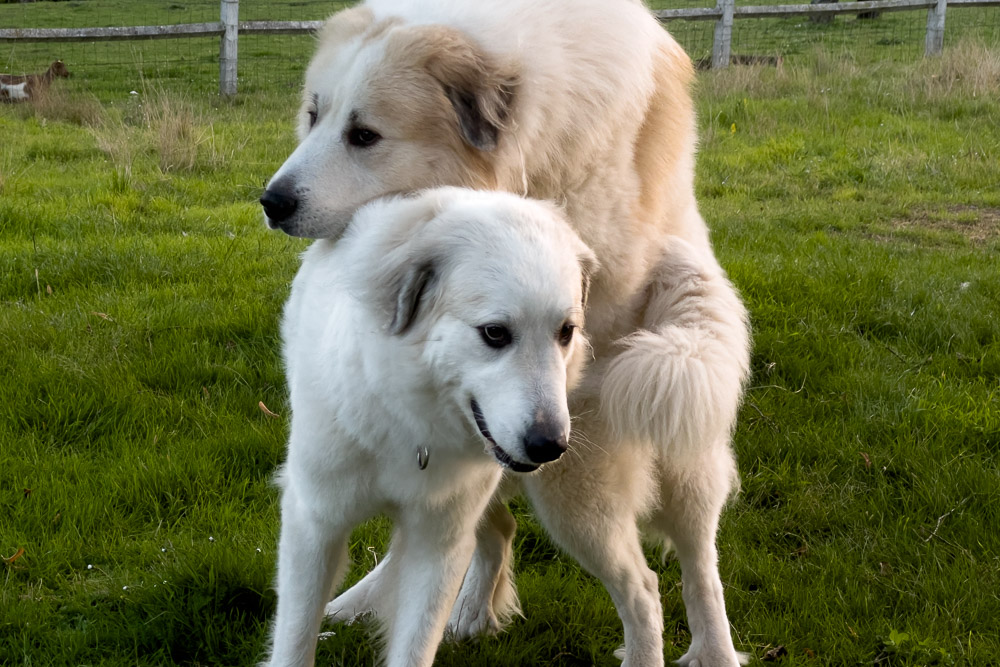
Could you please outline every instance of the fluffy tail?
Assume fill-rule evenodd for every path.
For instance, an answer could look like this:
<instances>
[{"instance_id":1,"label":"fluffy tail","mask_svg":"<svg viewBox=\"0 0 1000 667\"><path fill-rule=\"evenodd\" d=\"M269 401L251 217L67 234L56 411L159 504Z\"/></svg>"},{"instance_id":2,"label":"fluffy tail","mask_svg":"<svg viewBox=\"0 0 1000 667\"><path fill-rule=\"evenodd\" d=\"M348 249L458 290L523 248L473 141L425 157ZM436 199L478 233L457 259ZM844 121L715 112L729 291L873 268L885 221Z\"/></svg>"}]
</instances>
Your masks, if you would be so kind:
<instances>
[{"instance_id":1,"label":"fluffy tail","mask_svg":"<svg viewBox=\"0 0 1000 667\"><path fill-rule=\"evenodd\" d=\"M622 350L611 362L601 385L601 410L617 438L652 440L664 455L684 456L729 436L742 398L744 383L749 373L749 330L747 313L736 291L713 259L709 261L683 240L673 237L652 273L647 289L642 329L618 341Z\"/></svg>"}]
</instances>

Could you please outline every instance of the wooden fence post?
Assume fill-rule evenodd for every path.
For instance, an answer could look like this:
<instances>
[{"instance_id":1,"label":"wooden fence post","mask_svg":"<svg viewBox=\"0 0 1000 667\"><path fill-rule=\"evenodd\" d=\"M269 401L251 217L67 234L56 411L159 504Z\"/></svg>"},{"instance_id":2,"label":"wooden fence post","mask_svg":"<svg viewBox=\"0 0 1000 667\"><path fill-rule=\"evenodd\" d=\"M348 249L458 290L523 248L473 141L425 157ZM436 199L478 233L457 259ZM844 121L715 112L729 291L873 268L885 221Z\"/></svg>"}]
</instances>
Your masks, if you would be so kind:
<instances>
[{"instance_id":1,"label":"wooden fence post","mask_svg":"<svg viewBox=\"0 0 1000 667\"><path fill-rule=\"evenodd\" d=\"M712 68L717 69L726 67L730 64L731 48L731 38L735 0L717 0L717 9L722 12L722 16L717 20L714 31L712 59Z\"/></svg>"},{"instance_id":2,"label":"wooden fence post","mask_svg":"<svg viewBox=\"0 0 1000 667\"><path fill-rule=\"evenodd\" d=\"M238 16L239 0L221 0L220 19L224 29L220 47L220 72L219 85L220 95L227 96L234 96L237 90Z\"/></svg>"},{"instance_id":3,"label":"wooden fence post","mask_svg":"<svg viewBox=\"0 0 1000 667\"><path fill-rule=\"evenodd\" d=\"M928 9L928 14L926 35L925 42L925 56L935 55L940 53L943 47L947 0L937 0L937 4Z\"/></svg>"}]
</instances>

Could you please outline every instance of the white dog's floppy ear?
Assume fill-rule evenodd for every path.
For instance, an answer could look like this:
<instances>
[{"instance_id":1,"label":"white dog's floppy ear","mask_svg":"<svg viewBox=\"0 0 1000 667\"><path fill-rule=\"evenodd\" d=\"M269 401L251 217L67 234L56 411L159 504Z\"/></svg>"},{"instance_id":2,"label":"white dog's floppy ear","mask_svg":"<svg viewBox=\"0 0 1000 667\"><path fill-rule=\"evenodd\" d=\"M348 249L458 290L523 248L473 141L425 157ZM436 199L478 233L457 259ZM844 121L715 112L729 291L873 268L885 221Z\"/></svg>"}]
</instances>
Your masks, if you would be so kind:
<instances>
[{"instance_id":1,"label":"white dog's floppy ear","mask_svg":"<svg viewBox=\"0 0 1000 667\"><path fill-rule=\"evenodd\" d=\"M422 64L441 85L457 117L459 129L464 140L476 149L489 152L496 148L500 133L510 115L517 84L517 76L512 69L504 67L492 60L459 31L442 26L418 26L409 29L423 56Z\"/></svg>"},{"instance_id":2,"label":"white dog's floppy ear","mask_svg":"<svg viewBox=\"0 0 1000 667\"><path fill-rule=\"evenodd\" d=\"M428 260L420 263L414 263L407 267L401 274L397 274L395 284L388 286L390 294L395 293L395 304L387 331L392 335L400 335L406 332L416 320L422 303L429 294L433 288L435 279L434 264Z\"/></svg>"},{"instance_id":3,"label":"white dog's floppy ear","mask_svg":"<svg viewBox=\"0 0 1000 667\"><path fill-rule=\"evenodd\" d=\"M363 246L364 257L358 262L357 287L366 300L374 304L378 312L383 313L386 331L391 335L400 335L407 331L432 299L443 262L435 245L429 242L425 229L441 209L436 198L417 195L409 197L393 198L369 204L360 215L374 217L374 221L355 219L355 224L369 223L378 227L372 230Z\"/></svg>"}]
</instances>

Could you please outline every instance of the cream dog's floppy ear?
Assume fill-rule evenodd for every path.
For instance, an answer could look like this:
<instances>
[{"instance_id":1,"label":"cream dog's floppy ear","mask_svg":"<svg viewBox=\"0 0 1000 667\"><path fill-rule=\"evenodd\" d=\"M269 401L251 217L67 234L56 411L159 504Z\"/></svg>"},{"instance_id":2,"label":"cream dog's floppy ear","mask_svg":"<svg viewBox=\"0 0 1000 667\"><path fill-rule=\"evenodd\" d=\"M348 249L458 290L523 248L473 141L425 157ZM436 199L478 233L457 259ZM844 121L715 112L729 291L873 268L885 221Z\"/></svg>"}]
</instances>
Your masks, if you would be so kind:
<instances>
[{"instance_id":1,"label":"cream dog's floppy ear","mask_svg":"<svg viewBox=\"0 0 1000 667\"><path fill-rule=\"evenodd\" d=\"M432 25L407 28L415 53L420 54L418 62L440 83L455 113L461 135L468 144L481 151L491 151L495 149L515 101L517 75L513 68L504 66L492 59L459 31L443 26Z\"/></svg>"}]
</instances>

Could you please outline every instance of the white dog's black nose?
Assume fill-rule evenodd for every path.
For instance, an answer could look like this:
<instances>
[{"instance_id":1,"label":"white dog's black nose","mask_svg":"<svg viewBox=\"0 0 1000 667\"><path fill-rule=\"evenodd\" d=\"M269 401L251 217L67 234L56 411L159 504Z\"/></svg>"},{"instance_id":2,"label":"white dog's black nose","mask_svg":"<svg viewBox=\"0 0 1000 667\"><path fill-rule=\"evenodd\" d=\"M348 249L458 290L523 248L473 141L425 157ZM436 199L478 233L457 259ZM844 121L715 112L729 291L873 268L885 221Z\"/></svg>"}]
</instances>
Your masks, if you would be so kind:
<instances>
[{"instance_id":1,"label":"white dog's black nose","mask_svg":"<svg viewBox=\"0 0 1000 667\"><path fill-rule=\"evenodd\" d=\"M263 208L268 219L276 223L280 223L286 220L293 215L297 208L299 202L297 196L289 190L279 187L272 187L267 189L261 197L259 201Z\"/></svg>"},{"instance_id":2,"label":"white dog's black nose","mask_svg":"<svg viewBox=\"0 0 1000 667\"><path fill-rule=\"evenodd\" d=\"M525 434L523 444L526 455L534 463L541 464L556 460L566 451L568 443L567 433L561 426L551 422L539 422L532 425Z\"/></svg>"}]
</instances>

